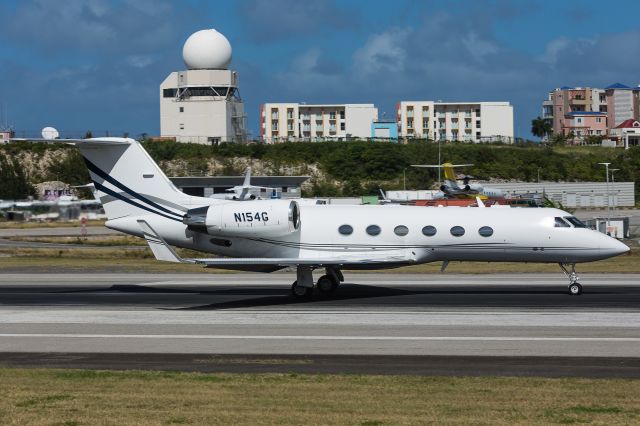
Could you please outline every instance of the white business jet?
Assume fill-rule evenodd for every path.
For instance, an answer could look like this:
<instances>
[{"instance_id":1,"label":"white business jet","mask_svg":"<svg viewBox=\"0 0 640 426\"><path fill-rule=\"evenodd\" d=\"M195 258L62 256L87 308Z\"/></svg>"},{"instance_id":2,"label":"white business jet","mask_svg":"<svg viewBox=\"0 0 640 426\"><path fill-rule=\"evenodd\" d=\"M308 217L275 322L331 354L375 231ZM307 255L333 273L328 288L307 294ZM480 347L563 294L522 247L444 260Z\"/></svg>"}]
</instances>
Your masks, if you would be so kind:
<instances>
[{"instance_id":1,"label":"white business jet","mask_svg":"<svg viewBox=\"0 0 640 426\"><path fill-rule=\"evenodd\" d=\"M184 194L175 187L137 141L126 138L95 138L74 142L80 149L108 218L107 227L146 239L157 260L198 264L208 267L249 271L270 272L289 267L297 268L297 279L290 288L295 297L309 297L315 287L324 294L334 291L343 280L342 269L383 269L439 261L443 262L443 271L449 261L493 261L558 263L569 277L569 293L576 296L583 291L574 268L576 263L605 259L628 252L629 248L615 239L588 228L571 214L558 209L428 208L408 206L334 205L312 205L291 200L266 200L240 201L212 199ZM222 257L198 259L183 259L176 254L171 245L217 254ZM312 271L323 268L325 272L314 284Z\"/></svg>"}]
</instances>

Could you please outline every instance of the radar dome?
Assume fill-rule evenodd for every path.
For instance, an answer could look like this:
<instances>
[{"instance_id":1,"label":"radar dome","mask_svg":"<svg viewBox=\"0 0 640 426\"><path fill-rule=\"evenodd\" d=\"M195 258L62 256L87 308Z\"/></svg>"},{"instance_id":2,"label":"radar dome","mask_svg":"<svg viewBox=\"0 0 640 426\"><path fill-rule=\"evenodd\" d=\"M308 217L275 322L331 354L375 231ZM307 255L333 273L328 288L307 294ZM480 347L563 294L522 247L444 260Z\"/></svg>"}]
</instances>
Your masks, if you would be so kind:
<instances>
[{"instance_id":1,"label":"radar dome","mask_svg":"<svg viewBox=\"0 0 640 426\"><path fill-rule=\"evenodd\" d=\"M183 59L188 69L227 69L232 57L232 49L228 40L225 36L214 29L205 29L194 33L187 39L183 47Z\"/></svg>"},{"instance_id":2,"label":"radar dome","mask_svg":"<svg viewBox=\"0 0 640 426\"><path fill-rule=\"evenodd\" d=\"M44 127L41 132L43 139L50 140L56 139L59 137L59 133L55 128L51 127Z\"/></svg>"}]
</instances>

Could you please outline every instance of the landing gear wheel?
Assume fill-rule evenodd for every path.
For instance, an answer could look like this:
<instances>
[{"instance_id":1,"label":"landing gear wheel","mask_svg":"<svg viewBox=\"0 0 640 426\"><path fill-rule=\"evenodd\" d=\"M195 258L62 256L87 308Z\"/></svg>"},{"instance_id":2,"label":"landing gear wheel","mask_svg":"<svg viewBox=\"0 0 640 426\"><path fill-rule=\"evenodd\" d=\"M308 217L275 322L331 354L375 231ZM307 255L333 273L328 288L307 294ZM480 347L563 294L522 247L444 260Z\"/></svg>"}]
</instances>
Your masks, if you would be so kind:
<instances>
[{"instance_id":1,"label":"landing gear wheel","mask_svg":"<svg viewBox=\"0 0 640 426\"><path fill-rule=\"evenodd\" d=\"M333 293L337 288L340 283L329 275L322 275L318 280L316 286L320 292L324 294L328 294Z\"/></svg>"},{"instance_id":2,"label":"landing gear wheel","mask_svg":"<svg viewBox=\"0 0 640 426\"><path fill-rule=\"evenodd\" d=\"M575 296L580 295L582 292L582 285L576 282L569 285L569 294Z\"/></svg>"},{"instance_id":3,"label":"landing gear wheel","mask_svg":"<svg viewBox=\"0 0 640 426\"><path fill-rule=\"evenodd\" d=\"M291 295L296 298L301 299L309 298L312 294L313 292L313 288L311 287L305 287L299 286L297 281L296 281L292 284L291 291Z\"/></svg>"}]
</instances>

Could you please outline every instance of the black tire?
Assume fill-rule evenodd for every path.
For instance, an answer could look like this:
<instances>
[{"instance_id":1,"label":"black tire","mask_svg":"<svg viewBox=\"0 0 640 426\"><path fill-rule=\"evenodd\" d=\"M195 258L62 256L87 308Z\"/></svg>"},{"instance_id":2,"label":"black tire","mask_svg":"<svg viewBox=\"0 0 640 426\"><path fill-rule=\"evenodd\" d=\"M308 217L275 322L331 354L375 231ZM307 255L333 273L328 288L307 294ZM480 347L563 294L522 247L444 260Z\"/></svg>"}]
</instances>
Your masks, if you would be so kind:
<instances>
[{"instance_id":1,"label":"black tire","mask_svg":"<svg viewBox=\"0 0 640 426\"><path fill-rule=\"evenodd\" d=\"M332 293L337 289L339 282L334 279L328 275L323 275L317 280L316 286L320 292L324 294L328 294Z\"/></svg>"},{"instance_id":2,"label":"black tire","mask_svg":"<svg viewBox=\"0 0 640 426\"><path fill-rule=\"evenodd\" d=\"M569 290L569 294L573 296L577 296L582 294L582 288L581 284L577 283L570 284L568 290Z\"/></svg>"},{"instance_id":3,"label":"black tire","mask_svg":"<svg viewBox=\"0 0 640 426\"><path fill-rule=\"evenodd\" d=\"M301 299L309 298L312 294L313 292L313 288L311 287L303 287L298 285L297 281L294 281L294 282L291 287L291 294L294 298Z\"/></svg>"}]
</instances>

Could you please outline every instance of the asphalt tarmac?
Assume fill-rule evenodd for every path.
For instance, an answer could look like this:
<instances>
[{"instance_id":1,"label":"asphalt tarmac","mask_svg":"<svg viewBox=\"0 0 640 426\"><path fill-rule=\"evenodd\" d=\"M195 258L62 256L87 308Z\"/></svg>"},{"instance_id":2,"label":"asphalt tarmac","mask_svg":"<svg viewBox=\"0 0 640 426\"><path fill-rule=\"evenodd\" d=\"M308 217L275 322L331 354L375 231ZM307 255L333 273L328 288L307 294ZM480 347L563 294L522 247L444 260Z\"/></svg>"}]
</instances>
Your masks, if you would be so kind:
<instances>
[{"instance_id":1,"label":"asphalt tarmac","mask_svg":"<svg viewBox=\"0 0 640 426\"><path fill-rule=\"evenodd\" d=\"M617 377L640 377L640 275L590 274L583 276L584 295L576 297L566 294L566 281L562 274L420 275L387 273L365 274L346 272L347 280L332 297L319 296L303 301L293 299L287 294L293 273L259 274L5 274L0 277L0 363L6 365L103 368L158 368L197 371L278 371L401 374L525 375Z\"/></svg>"}]
</instances>

